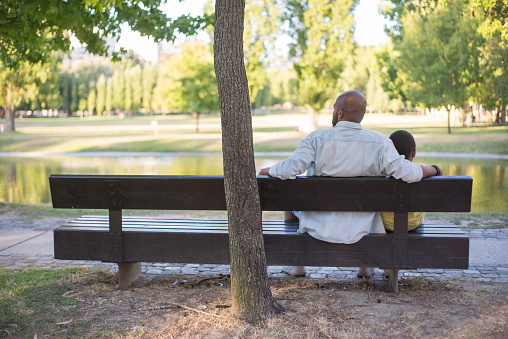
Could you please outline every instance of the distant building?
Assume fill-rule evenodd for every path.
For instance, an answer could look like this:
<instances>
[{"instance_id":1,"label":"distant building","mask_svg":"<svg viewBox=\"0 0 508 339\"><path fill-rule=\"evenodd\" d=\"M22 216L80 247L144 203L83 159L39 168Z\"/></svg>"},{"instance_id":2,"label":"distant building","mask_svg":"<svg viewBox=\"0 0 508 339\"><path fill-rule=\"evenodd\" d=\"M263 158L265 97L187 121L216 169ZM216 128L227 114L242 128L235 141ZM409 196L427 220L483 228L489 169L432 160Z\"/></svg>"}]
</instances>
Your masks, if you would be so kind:
<instances>
[{"instance_id":1,"label":"distant building","mask_svg":"<svg viewBox=\"0 0 508 339\"><path fill-rule=\"evenodd\" d=\"M70 54L64 55L63 60L64 62L68 62L71 64L84 59L91 59L95 56L88 52L85 47L81 46L71 48ZM107 37L106 40L107 49L109 54L115 51L116 43L116 37Z\"/></svg>"}]
</instances>

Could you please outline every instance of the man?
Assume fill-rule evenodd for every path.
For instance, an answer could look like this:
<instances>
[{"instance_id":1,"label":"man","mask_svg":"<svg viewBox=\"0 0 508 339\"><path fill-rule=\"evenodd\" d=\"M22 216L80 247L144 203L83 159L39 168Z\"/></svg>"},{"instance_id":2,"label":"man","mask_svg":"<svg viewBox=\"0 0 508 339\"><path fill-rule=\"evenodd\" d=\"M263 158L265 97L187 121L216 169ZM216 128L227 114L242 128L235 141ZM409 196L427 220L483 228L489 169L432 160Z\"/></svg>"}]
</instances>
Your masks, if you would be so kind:
<instances>
[{"instance_id":1,"label":"man","mask_svg":"<svg viewBox=\"0 0 508 339\"><path fill-rule=\"evenodd\" d=\"M340 95L335 102L332 120L332 129L314 131L301 141L293 156L268 168L261 169L259 175L268 175L282 179L292 179L311 168L314 176L348 177L367 176L384 176L389 175L407 182L418 182L424 177L436 175L437 171L435 167L418 165L407 160L397 152L390 139L380 133L364 129L360 124L366 112L366 98L359 91L349 91ZM302 211L299 215L299 233L307 233L317 239L328 242L349 244L357 242L365 235L369 233L385 233L379 212L324 212ZM289 214L285 213L287 219Z\"/></svg>"}]
</instances>

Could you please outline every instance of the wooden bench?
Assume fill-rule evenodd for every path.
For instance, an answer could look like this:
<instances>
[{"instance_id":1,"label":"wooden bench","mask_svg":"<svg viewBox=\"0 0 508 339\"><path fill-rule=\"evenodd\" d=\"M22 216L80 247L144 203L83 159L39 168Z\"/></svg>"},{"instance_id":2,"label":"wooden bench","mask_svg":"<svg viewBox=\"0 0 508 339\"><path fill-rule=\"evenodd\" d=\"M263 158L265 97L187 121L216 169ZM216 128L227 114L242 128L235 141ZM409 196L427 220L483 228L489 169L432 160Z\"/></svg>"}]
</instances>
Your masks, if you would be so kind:
<instances>
[{"instance_id":1,"label":"wooden bench","mask_svg":"<svg viewBox=\"0 0 508 339\"><path fill-rule=\"evenodd\" d=\"M436 212L470 212L472 181L471 177L432 177L410 184L392 178L378 177L339 178L321 177L302 177L285 181L260 175L258 182L262 211L302 210L323 211L395 211L395 231L384 234L369 234L354 244L334 244L317 240L306 234L297 233L298 221L263 220L263 228L267 265L291 265L345 267L384 267L398 269L432 268L451 269L468 269L469 239L456 225L448 223L426 223L414 231L407 232L407 213L411 211ZM223 176L127 176L105 175L53 175L49 177L53 208L109 209L109 216L83 216L54 230L54 258L66 260L94 260L119 263L119 289L126 289L141 273L141 262L229 264L228 225L227 220L142 217L122 217L122 210L129 209L154 210L226 210ZM397 293L397 277L391 279L393 289Z\"/></svg>"}]
</instances>

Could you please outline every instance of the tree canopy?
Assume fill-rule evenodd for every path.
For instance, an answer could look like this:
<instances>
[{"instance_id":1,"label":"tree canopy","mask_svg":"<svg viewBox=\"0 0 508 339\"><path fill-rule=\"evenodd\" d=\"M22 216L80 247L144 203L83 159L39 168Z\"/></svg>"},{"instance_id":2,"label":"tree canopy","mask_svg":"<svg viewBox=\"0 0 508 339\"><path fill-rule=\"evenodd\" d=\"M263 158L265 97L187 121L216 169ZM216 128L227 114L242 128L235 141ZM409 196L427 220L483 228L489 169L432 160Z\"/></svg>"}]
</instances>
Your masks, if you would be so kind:
<instances>
[{"instance_id":1,"label":"tree canopy","mask_svg":"<svg viewBox=\"0 0 508 339\"><path fill-rule=\"evenodd\" d=\"M311 0L304 2L292 0L286 0L287 13L285 17L289 24L289 32L295 42L290 48L290 52L296 61L294 66L298 76L300 96L301 103L310 109L312 129L316 128L315 112L319 111L336 96L337 82L344 69L346 60L355 48L352 41L353 35L353 16L352 11L357 2L356 0L339 1Z\"/></svg>"},{"instance_id":2,"label":"tree canopy","mask_svg":"<svg viewBox=\"0 0 508 339\"><path fill-rule=\"evenodd\" d=\"M16 67L23 61L34 63L47 60L53 51L61 51L65 53L70 50L72 36L76 37L86 48L90 53L98 55L118 55L107 50L105 39L111 36L115 37L119 36L122 24L126 23L134 30L139 32L144 36L152 36L155 41L173 41L177 32L186 35L192 35L209 24L213 24L213 15L205 15L197 17L183 16L171 21L158 7L164 0L95 0L73 1L49 0L42 1L36 0L5 0L0 3L0 61L8 67L12 68Z\"/></svg>"}]
</instances>

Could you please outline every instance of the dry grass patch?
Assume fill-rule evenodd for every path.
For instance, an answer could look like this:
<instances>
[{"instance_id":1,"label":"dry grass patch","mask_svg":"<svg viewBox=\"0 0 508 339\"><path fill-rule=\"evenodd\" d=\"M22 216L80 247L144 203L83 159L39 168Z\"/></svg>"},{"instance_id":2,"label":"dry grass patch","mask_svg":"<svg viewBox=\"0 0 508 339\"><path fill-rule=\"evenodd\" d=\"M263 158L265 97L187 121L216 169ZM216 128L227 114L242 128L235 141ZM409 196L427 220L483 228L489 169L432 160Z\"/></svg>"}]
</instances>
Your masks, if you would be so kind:
<instances>
[{"instance_id":1,"label":"dry grass patch","mask_svg":"<svg viewBox=\"0 0 508 339\"><path fill-rule=\"evenodd\" d=\"M508 336L508 284L461 280L402 279L399 296L388 292L388 281L291 278L270 279L273 295L286 310L283 314L267 319L263 327L255 327L235 318L231 312L230 276L148 276L135 287L126 291L117 291L115 276L110 273L90 269L42 270L3 270L4 284L0 292L5 321L0 321L0 337L17 338L35 337L68 338L242 338L355 338L360 337L421 338L459 338L466 337L503 338Z\"/></svg>"}]
</instances>

